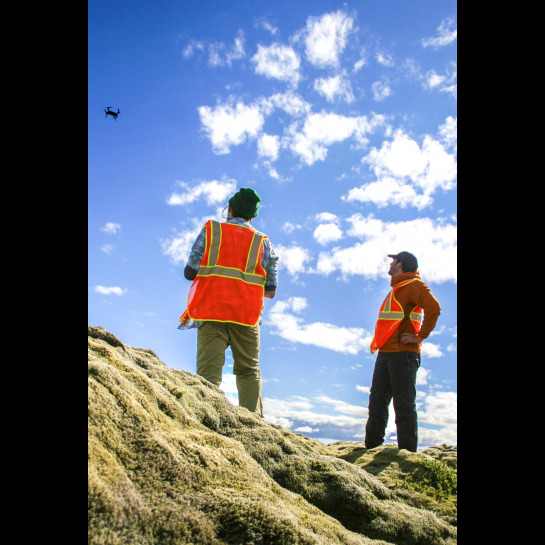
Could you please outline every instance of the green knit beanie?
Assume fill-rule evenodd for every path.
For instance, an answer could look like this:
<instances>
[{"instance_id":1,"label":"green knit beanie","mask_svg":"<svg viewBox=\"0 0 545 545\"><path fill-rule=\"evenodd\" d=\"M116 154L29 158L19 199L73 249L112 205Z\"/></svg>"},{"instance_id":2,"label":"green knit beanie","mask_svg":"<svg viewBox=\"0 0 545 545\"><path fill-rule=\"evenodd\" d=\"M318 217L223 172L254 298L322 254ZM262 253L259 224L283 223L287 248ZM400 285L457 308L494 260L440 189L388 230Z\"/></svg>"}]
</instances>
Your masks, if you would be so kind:
<instances>
[{"instance_id":1,"label":"green knit beanie","mask_svg":"<svg viewBox=\"0 0 545 545\"><path fill-rule=\"evenodd\" d=\"M229 199L229 206L239 215L245 218L251 219L258 216L259 203L261 198L257 192L250 188L246 188L242 187L235 195Z\"/></svg>"}]
</instances>

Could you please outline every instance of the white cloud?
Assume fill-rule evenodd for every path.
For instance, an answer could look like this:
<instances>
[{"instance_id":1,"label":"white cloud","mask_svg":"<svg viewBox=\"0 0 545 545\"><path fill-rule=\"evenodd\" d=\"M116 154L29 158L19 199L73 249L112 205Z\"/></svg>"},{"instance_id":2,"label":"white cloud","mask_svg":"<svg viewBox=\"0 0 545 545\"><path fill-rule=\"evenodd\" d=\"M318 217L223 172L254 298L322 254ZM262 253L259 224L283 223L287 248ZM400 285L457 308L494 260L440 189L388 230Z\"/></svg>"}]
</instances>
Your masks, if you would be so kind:
<instances>
[{"instance_id":1,"label":"white cloud","mask_svg":"<svg viewBox=\"0 0 545 545\"><path fill-rule=\"evenodd\" d=\"M292 297L290 300L290 304L291 308L294 312L298 313L307 308L308 304L306 299L302 297Z\"/></svg>"},{"instance_id":2,"label":"white cloud","mask_svg":"<svg viewBox=\"0 0 545 545\"><path fill-rule=\"evenodd\" d=\"M334 223L334 224L338 225L340 220L339 220L338 216L332 213L328 212L324 212L316 214L316 220L320 222Z\"/></svg>"},{"instance_id":3,"label":"white cloud","mask_svg":"<svg viewBox=\"0 0 545 545\"><path fill-rule=\"evenodd\" d=\"M266 421L290 429L295 426L294 431L307 434L320 433L335 440L363 440L366 421L368 414L367 404L356 405L322 394L314 397L312 401L307 398L291 396L286 399L264 397L264 416ZM418 391L417 400L419 427L419 447L443 444L455 445L457 442L456 393L444 392L428 394ZM391 402L389 408L389 416L385 440L391 442L396 440L395 411ZM357 386L358 391L369 394L369 387ZM422 426L422 424L435 426L440 429L433 429ZM330 410L338 414L328 414Z\"/></svg>"},{"instance_id":4,"label":"white cloud","mask_svg":"<svg viewBox=\"0 0 545 545\"><path fill-rule=\"evenodd\" d=\"M308 17L306 26L305 37L306 54L309 61L318 67L335 66L339 66L339 57L346 45L347 41L347 36L352 29L354 24L353 19L341 11L324 14L320 17Z\"/></svg>"},{"instance_id":5,"label":"white cloud","mask_svg":"<svg viewBox=\"0 0 545 545\"><path fill-rule=\"evenodd\" d=\"M441 92L445 92L453 95L454 98L457 98L457 70L455 62L451 62L447 67L445 76L438 74L432 69L427 72L424 78L424 88L431 90L437 90Z\"/></svg>"},{"instance_id":6,"label":"white cloud","mask_svg":"<svg viewBox=\"0 0 545 545\"><path fill-rule=\"evenodd\" d=\"M113 234L111 235L117 234L119 230L120 232L121 226L121 224L112 222L107 222L105 225L100 228L100 230L107 234Z\"/></svg>"},{"instance_id":7,"label":"white cloud","mask_svg":"<svg viewBox=\"0 0 545 545\"><path fill-rule=\"evenodd\" d=\"M279 139L277 149L288 148L304 162L309 165L319 160L324 160L331 145L353 137L358 147L365 147L368 143L367 135L385 124L385 117L381 115L351 117L328 112L312 113L310 105L294 92L278 93L268 98L259 98L250 106L229 96L226 102L213 107L203 106L198 108L203 130L210 140L215 154L229 154L231 147L261 136L266 116L271 115L275 108L284 110L293 117L307 116L302 120L293 121L285 130L283 138ZM260 143L259 153L267 152L268 148L264 148L265 140ZM266 135L276 141L278 137L274 135Z\"/></svg>"},{"instance_id":8,"label":"white cloud","mask_svg":"<svg viewBox=\"0 0 545 545\"><path fill-rule=\"evenodd\" d=\"M267 21L265 20L260 20L256 22L255 27L258 28L263 28L269 32L273 35L277 34L278 28Z\"/></svg>"},{"instance_id":9,"label":"white cloud","mask_svg":"<svg viewBox=\"0 0 545 545\"><path fill-rule=\"evenodd\" d=\"M307 306L306 298L292 297L285 301L279 301L274 304L269 311L266 324L272 328L271 333L280 336L288 341L311 345L346 354L357 354L362 350L369 347L373 335L362 328L350 328L337 326L333 324L321 322L306 324L302 318L292 313L298 313Z\"/></svg>"},{"instance_id":10,"label":"white cloud","mask_svg":"<svg viewBox=\"0 0 545 545\"><path fill-rule=\"evenodd\" d=\"M280 144L279 137L276 135L263 134L259 137L257 145L258 156L270 159L268 160L274 161L278 158L279 154Z\"/></svg>"},{"instance_id":11,"label":"white cloud","mask_svg":"<svg viewBox=\"0 0 545 545\"><path fill-rule=\"evenodd\" d=\"M377 219L372 215L365 217L360 214L355 214L345 220L353 226L345 234L364 240L350 247L333 249L329 253L321 252L318 257L315 272L326 276L338 270L344 278L351 275L361 275L367 278L381 278L387 272L389 263L388 252L409 251L417 256L419 264L419 270L424 281L440 283L457 280L457 225L441 221L435 221L430 218L420 218L413 220L397 222L388 222Z\"/></svg>"},{"instance_id":12,"label":"white cloud","mask_svg":"<svg viewBox=\"0 0 545 545\"><path fill-rule=\"evenodd\" d=\"M338 97L348 103L355 101L350 82L346 78L344 74L340 74L338 75L326 78L318 78L314 83L314 89L319 93L325 97L327 101L332 102Z\"/></svg>"},{"instance_id":13,"label":"white cloud","mask_svg":"<svg viewBox=\"0 0 545 545\"><path fill-rule=\"evenodd\" d=\"M354 137L360 145L367 145L366 134L372 132L379 126L384 125L384 117L379 115L373 115L369 120L366 116L352 117L331 113L322 112L313 114L307 116L301 129L297 121L288 128L287 135L283 140L285 145L304 162L309 165L319 160L323 161L327 155L328 147L333 144Z\"/></svg>"},{"instance_id":14,"label":"white cloud","mask_svg":"<svg viewBox=\"0 0 545 545\"><path fill-rule=\"evenodd\" d=\"M348 414L354 416L367 417L367 409L362 406L358 405L352 405L341 400L338 400L322 394L315 397L316 401L329 405L337 412L344 414Z\"/></svg>"},{"instance_id":15,"label":"white cloud","mask_svg":"<svg viewBox=\"0 0 545 545\"><path fill-rule=\"evenodd\" d=\"M444 355L439 345L425 341L422 344L421 351L422 355L428 358L438 358Z\"/></svg>"},{"instance_id":16,"label":"white cloud","mask_svg":"<svg viewBox=\"0 0 545 545\"><path fill-rule=\"evenodd\" d=\"M301 229L301 225L297 224L294 224L290 222L287 222L280 228L289 235L290 234L296 230Z\"/></svg>"},{"instance_id":17,"label":"white cloud","mask_svg":"<svg viewBox=\"0 0 545 545\"><path fill-rule=\"evenodd\" d=\"M99 285L97 285L94 289L95 292L98 293L105 295L109 295L113 294L114 295L121 296L128 291L126 290L116 286L112 287L107 287Z\"/></svg>"},{"instance_id":18,"label":"white cloud","mask_svg":"<svg viewBox=\"0 0 545 545\"><path fill-rule=\"evenodd\" d=\"M296 52L290 47L275 43L266 47L259 44L256 54L252 57L251 61L255 64L255 72L268 78L276 79L289 82L292 86L297 86L300 78L299 70L300 66L300 61Z\"/></svg>"},{"instance_id":19,"label":"white cloud","mask_svg":"<svg viewBox=\"0 0 545 545\"><path fill-rule=\"evenodd\" d=\"M294 421L299 421L304 423L309 426L329 426L344 434L348 433L351 435L362 429L364 422L362 418L358 418L348 415L335 415L313 412L314 405L307 401L303 401L299 402L290 398L284 400L264 397L264 417L267 422L276 423L281 420L288 421L292 426Z\"/></svg>"},{"instance_id":20,"label":"white cloud","mask_svg":"<svg viewBox=\"0 0 545 545\"><path fill-rule=\"evenodd\" d=\"M208 62L209 66L216 67L231 66L232 61L241 59L245 57L245 48L244 50L245 40L244 35L242 30L238 30L233 42L232 46L228 47L224 42L206 42L193 40L187 45L183 51L183 55L186 59L191 57L196 53L203 53L208 50Z\"/></svg>"},{"instance_id":21,"label":"white cloud","mask_svg":"<svg viewBox=\"0 0 545 545\"><path fill-rule=\"evenodd\" d=\"M444 427L438 430L436 429L432 429L419 426L418 429L418 438L419 448L430 447L430 446L446 444L449 445L457 445L457 431L456 426L450 426Z\"/></svg>"},{"instance_id":22,"label":"white cloud","mask_svg":"<svg viewBox=\"0 0 545 545\"><path fill-rule=\"evenodd\" d=\"M313 428L309 426L301 426L299 427L294 429L295 432L304 433L309 433L318 432L321 430L318 428Z\"/></svg>"},{"instance_id":23,"label":"white cloud","mask_svg":"<svg viewBox=\"0 0 545 545\"><path fill-rule=\"evenodd\" d=\"M428 369L421 366L418 370L417 374L416 383L417 386L422 386L427 385L428 378L431 376L431 371ZM427 340L422 345L423 348L426 343L427 345Z\"/></svg>"},{"instance_id":24,"label":"white cloud","mask_svg":"<svg viewBox=\"0 0 545 545\"><path fill-rule=\"evenodd\" d=\"M385 81L377 81L372 84L373 97L375 101L380 102L392 94L391 86Z\"/></svg>"},{"instance_id":25,"label":"white cloud","mask_svg":"<svg viewBox=\"0 0 545 545\"><path fill-rule=\"evenodd\" d=\"M275 416L275 415L265 412L264 417L265 420L270 423L280 426L285 429L291 429L293 425L293 422L287 418Z\"/></svg>"},{"instance_id":26,"label":"white cloud","mask_svg":"<svg viewBox=\"0 0 545 545\"><path fill-rule=\"evenodd\" d=\"M391 67L394 66L394 62L391 55L387 53L383 52L378 52L375 57L377 62L382 65L387 67Z\"/></svg>"},{"instance_id":27,"label":"white cloud","mask_svg":"<svg viewBox=\"0 0 545 545\"><path fill-rule=\"evenodd\" d=\"M457 392L435 392L426 396L423 409L418 408L418 418L420 422L437 426L456 426L457 422Z\"/></svg>"},{"instance_id":28,"label":"white cloud","mask_svg":"<svg viewBox=\"0 0 545 545\"><path fill-rule=\"evenodd\" d=\"M186 205L201 199L205 200L207 205L216 205L224 203L227 204L228 198L232 196L236 191L236 180L223 177L222 180L218 180L202 181L197 183L191 184L181 181L177 182L178 186L185 190L180 193L172 193L167 200L167 204L172 205Z\"/></svg>"},{"instance_id":29,"label":"white cloud","mask_svg":"<svg viewBox=\"0 0 545 545\"><path fill-rule=\"evenodd\" d=\"M456 152L457 148L457 118L453 118L452 116L448 116L444 124L439 127L439 134L442 140L447 147L452 147Z\"/></svg>"},{"instance_id":30,"label":"white cloud","mask_svg":"<svg viewBox=\"0 0 545 545\"><path fill-rule=\"evenodd\" d=\"M288 247L279 244L274 246L275 253L279 258L278 265L278 269L281 270L285 268L290 275L296 277L301 273L306 272L305 264L311 260L312 256L308 250L299 246L293 245Z\"/></svg>"},{"instance_id":31,"label":"white cloud","mask_svg":"<svg viewBox=\"0 0 545 545\"><path fill-rule=\"evenodd\" d=\"M167 239L161 241L161 248L164 255L168 256L170 260L174 265L185 264L189 256L193 243L206 222L211 217L205 217L200 219L192 218L190 227L184 226L178 233ZM221 208L216 211L216 220L221 222Z\"/></svg>"},{"instance_id":32,"label":"white cloud","mask_svg":"<svg viewBox=\"0 0 545 545\"><path fill-rule=\"evenodd\" d=\"M216 67L231 66L232 61L241 59L245 57L245 40L243 30L238 30L231 47L222 42L206 42L193 40L187 45L183 51L183 57L187 59L198 53L204 54L206 49L208 53L208 62L209 66Z\"/></svg>"},{"instance_id":33,"label":"white cloud","mask_svg":"<svg viewBox=\"0 0 545 545\"><path fill-rule=\"evenodd\" d=\"M315 230L313 234L314 238L318 243L322 245L326 245L330 242L336 241L342 238L342 231L336 224L332 223L325 224L320 224Z\"/></svg>"},{"instance_id":34,"label":"white cloud","mask_svg":"<svg viewBox=\"0 0 545 545\"><path fill-rule=\"evenodd\" d=\"M408 80L413 81L417 81L422 79L420 63L415 60L416 59L408 58L402 62L402 69L405 76Z\"/></svg>"},{"instance_id":35,"label":"white cloud","mask_svg":"<svg viewBox=\"0 0 545 545\"><path fill-rule=\"evenodd\" d=\"M249 139L256 138L261 131L265 121L260 104L247 105L240 101L233 105L234 101L231 96L225 104L220 104L215 107L203 106L198 107L200 118L204 131L210 140L215 154L229 154L231 146L240 144Z\"/></svg>"},{"instance_id":36,"label":"white cloud","mask_svg":"<svg viewBox=\"0 0 545 545\"><path fill-rule=\"evenodd\" d=\"M227 64L230 65L231 61L240 59L244 58L245 54L244 46L245 42L244 35L242 31L243 30L239 30L235 38L234 43L232 48L228 51L226 59Z\"/></svg>"},{"instance_id":37,"label":"white cloud","mask_svg":"<svg viewBox=\"0 0 545 545\"><path fill-rule=\"evenodd\" d=\"M291 90L286 91L288 92L274 94L268 99L264 100L264 107L276 108L284 110L285 112L294 117L298 117L309 114L311 110L311 105L307 102L298 94Z\"/></svg>"},{"instance_id":38,"label":"white cloud","mask_svg":"<svg viewBox=\"0 0 545 545\"><path fill-rule=\"evenodd\" d=\"M374 147L363 161L370 164L378 176L384 173L390 174L396 177L414 177L423 172L427 165L427 161L416 142L400 130L394 132L394 138L392 142L385 141L380 151Z\"/></svg>"},{"instance_id":39,"label":"white cloud","mask_svg":"<svg viewBox=\"0 0 545 545\"><path fill-rule=\"evenodd\" d=\"M291 410L307 410L313 408L312 402L307 398L303 396L292 395L287 399L288 400L281 402L285 404L286 409Z\"/></svg>"},{"instance_id":40,"label":"white cloud","mask_svg":"<svg viewBox=\"0 0 545 545\"><path fill-rule=\"evenodd\" d=\"M187 47L183 50L183 54L184 58L188 58L192 57L196 50L202 52L204 51L205 47L205 46L204 42L193 40L186 46Z\"/></svg>"},{"instance_id":41,"label":"white cloud","mask_svg":"<svg viewBox=\"0 0 545 545\"><path fill-rule=\"evenodd\" d=\"M271 165L269 161L267 161L263 164L268 168L268 174L274 179L279 180L283 180L283 178L279 175L277 170L273 167Z\"/></svg>"},{"instance_id":42,"label":"white cloud","mask_svg":"<svg viewBox=\"0 0 545 545\"><path fill-rule=\"evenodd\" d=\"M362 163L368 163L378 180L352 189L342 199L348 201L373 202L379 207L394 204L404 207L408 205L421 209L433 203L431 195L439 189L449 190L454 188L457 175L457 162L454 154L449 154L441 142L428 135L424 136L421 146L407 134L398 129L394 132L393 141L384 141L380 150L374 148L362 159ZM452 145L453 120L449 117L444 125L440 126L440 134L444 139L448 134L449 140L448 144Z\"/></svg>"},{"instance_id":43,"label":"white cloud","mask_svg":"<svg viewBox=\"0 0 545 545\"><path fill-rule=\"evenodd\" d=\"M437 28L438 32L438 36L434 37L426 38L422 39L421 42L423 47L431 47L434 49L448 45L454 41L457 37L457 28L452 28L455 22L452 18L445 18L441 23L439 27Z\"/></svg>"},{"instance_id":44,"label":"white cloud","mask_svg":"<svg viewBox=\"0 0 545 545\"><path fill-rule=\"evenodd\" d=\"M445 80L445 76L440 76L432 69L426 74L427 84L427 85L430 89L433 88L440 86L443 82Z\"/></svg>"},{"instance_id":45,"label":"white cloud","mask_svg":"<svg viewBox=\"0 0 545 545\"><path fill-rule=\"evenodd\" d=\"M221 390L228 394L236 394L238 399L238 391L236 383L236 376L230 373L228 374L222 374L222 381L219 387Z\"/></svg>"},{"instance_id":46,"label":"white cloud","mask_svg":"<svg viewBox=\"0 0 545 545\"><path fill-rule=\"evenodd\" d=\"M162 242L162 250L164 255L168 256L173 264L177 265L181 263L185 264L189 256L193 244L202 227L202 224L191 231L184 231L173 237Z\"/></svg>"},{"instance_id":47,"label":"white cloud","mask_svg":"<svg viewBox=\"0 0 545 545\"><path fill-rule=\"evenodd\" d=\"M401 180L388 176L384 176L378 181L368 183L356 188L351 189L346 196L340 197L344 200L348 201L371 202L380 208L392 205L397 205L404 209L408 205L414 206L420 210L432 204L433 200L429 195L418 193L413 186L408 184Z\"/></svg>"},{"instance_id":48,"label":"white cloud","mask_svg":"<svg viewBox=\"0 0 545 545\"><path fill-rule=\"evenodd\" d=\"M105 253L107 255L111 255L114 249L114 246L110 244L105 244L101 247L101 251Z\"/></svg>"},{"instance_id":49,"label":"white cloud","mask_svg":"<svg viewBox=\"0 0 545 545\"><path fill-rule=\"evenodd\" d=\"M362 49L361 54L361 59L354 64L353 72L357 72L362 69L361 68L367 64L367 58L365 54L365 50Z\"/></svg>"}]
</instances>

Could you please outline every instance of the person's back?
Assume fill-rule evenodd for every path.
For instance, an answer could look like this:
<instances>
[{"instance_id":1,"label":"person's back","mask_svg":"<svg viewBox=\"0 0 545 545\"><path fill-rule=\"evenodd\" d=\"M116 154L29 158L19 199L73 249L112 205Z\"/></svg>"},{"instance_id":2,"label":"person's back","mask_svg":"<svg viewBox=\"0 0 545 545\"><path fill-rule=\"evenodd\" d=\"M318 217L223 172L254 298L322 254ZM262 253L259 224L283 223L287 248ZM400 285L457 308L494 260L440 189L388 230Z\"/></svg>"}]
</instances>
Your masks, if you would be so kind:
<instances>
[{"instance_id":1,"label":"person's back","mask_svg":"<svg viewBox=\"0 0 545 545\"><path fill-rule=\"evenodd\" d=\"M260 337L259 332L264 297L273 298L276 292L277 280L277 258L267 236L250 225L251 220L257 216L261 197L251 188L242 188L229 201L227 222L221 223L210 220L205 225L194 243L183 275L193 282L188 295L188 308L180 319L180 330L198 326L197 373L218 386L221 382L226 348L231 345L234 361L233 372L237 378L239 404L263 416L261 374L259 368Z\"/></svg>"}]
</instances>

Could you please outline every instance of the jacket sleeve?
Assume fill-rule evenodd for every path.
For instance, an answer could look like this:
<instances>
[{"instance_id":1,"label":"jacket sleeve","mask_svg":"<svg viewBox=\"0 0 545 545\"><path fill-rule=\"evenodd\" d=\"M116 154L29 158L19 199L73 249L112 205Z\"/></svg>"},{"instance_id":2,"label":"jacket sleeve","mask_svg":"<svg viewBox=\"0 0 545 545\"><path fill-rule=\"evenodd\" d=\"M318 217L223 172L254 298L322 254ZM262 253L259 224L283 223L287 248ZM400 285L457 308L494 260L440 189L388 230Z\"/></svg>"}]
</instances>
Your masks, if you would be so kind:
<instances>
[{"instance_id":1,"label":"jacket sleeve","mask_svg":"<svg viewBox=\"0 0 545 545\"><path fill-rule=\"evenodd\" d=\"M206 240L206 229L207 228L203 227L192 246L189 257L184 270L184 275L186 279L191 280L195 277L200 267L201 262L205 252ZM192 271L195 271L193 278L191 279Z\"/></svg>"},{"instance_id":2,"label":"jacket sleeve","mask_svg":"<svg viewBox=\"0 0 545 545\"><path fill-rule=\"evenodd\" d=\"M277 266L278 256L276 256L273 248L268 238L265 238L263 246L263 251L261 263L266 272L266 276L265 291L271 292L276 290L278 281L277 278Z\"/></svg>"},{"instance_id":3,"label":"jacket sleeve","mask_svg":"<svg viewBox=\"0 0 545 545\"><path fill-rule=\"evenodd\" d=\"M433 295L429 287L423 282L419 287L419 291L416 300L418 306L422 307L424 315L422 324L418 336L422 340L427 338L434 328L440 315L441 308L439 302Z\"/></svg>"}]
</instances>

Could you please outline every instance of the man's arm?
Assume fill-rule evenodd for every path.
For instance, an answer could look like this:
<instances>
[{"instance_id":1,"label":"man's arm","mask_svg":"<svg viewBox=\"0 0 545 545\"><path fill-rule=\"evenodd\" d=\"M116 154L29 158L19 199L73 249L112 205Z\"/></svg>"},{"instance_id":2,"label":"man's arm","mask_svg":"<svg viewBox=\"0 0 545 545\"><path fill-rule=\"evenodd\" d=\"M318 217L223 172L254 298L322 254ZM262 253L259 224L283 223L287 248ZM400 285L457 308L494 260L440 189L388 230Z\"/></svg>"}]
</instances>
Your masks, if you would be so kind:
<instances>
[{"instance_id":1,"label":"man's arm","mask_svg":"<svg viewBox=\"0 0 545 545\"><path fill-rule=\"evenodd\" d=\"M415 282L415 287L420 288L418 295L414 300L416 300L418 305L422 308L424 313L422 325L418 334L408 333L409 332L402 333L399 337L399 342L406 344L417 343L422 341L427 338L436 325L440 312L441 308L439 303L432 293L428 286L424 284L420 286L416 286L418 283Z\"/></svg>"},{"instance_id":2,"label":"man's arm","mask_svg":"<svg viewBox=\"0 0 545 545\"><path fill-rule=\"evenodd\" d=\"M421 328L417 336L419 341L426 339L435 327L435 326L440 315L441 308L439 303L433 295L427 286L422 291L417 304L423 309L424 315Z\"/></svg>"},{"instance_id":3,"label":"man's arm","mask_svg":"<svg viewBox=\"0 0 545 545\"><path fill-rule=\"evenodd\" d=\"M204 254L206 241L206 228L203 227L196 239L193 245L184 270L184 277L188 280L193 281L197 274Z\"/></svg>"},{"instance_id":4,"label":"man's arm","mask_svg":"<svg viewBox=\"0 0 545 545\"><path fill-rule=\"evenodd\" d=\"M272 290L267 290L265 286L264 297L272 299L275 296L276 292L276 288L275 288Z\"/></svg>"},{"instance_id":5,"label":"man's arm","mask_svg":"<svg viewBox=\"0 0 545 545\"><path fill-rule=\"evenodd\" d=\"M277 286L277 266L278 256L275 255L272 245L268 239L265 239L263 248L262 265L265 269L266 273L266 282L264 288L264 297L271 299L275 297Z\"/></svg>"}]
</instances>

